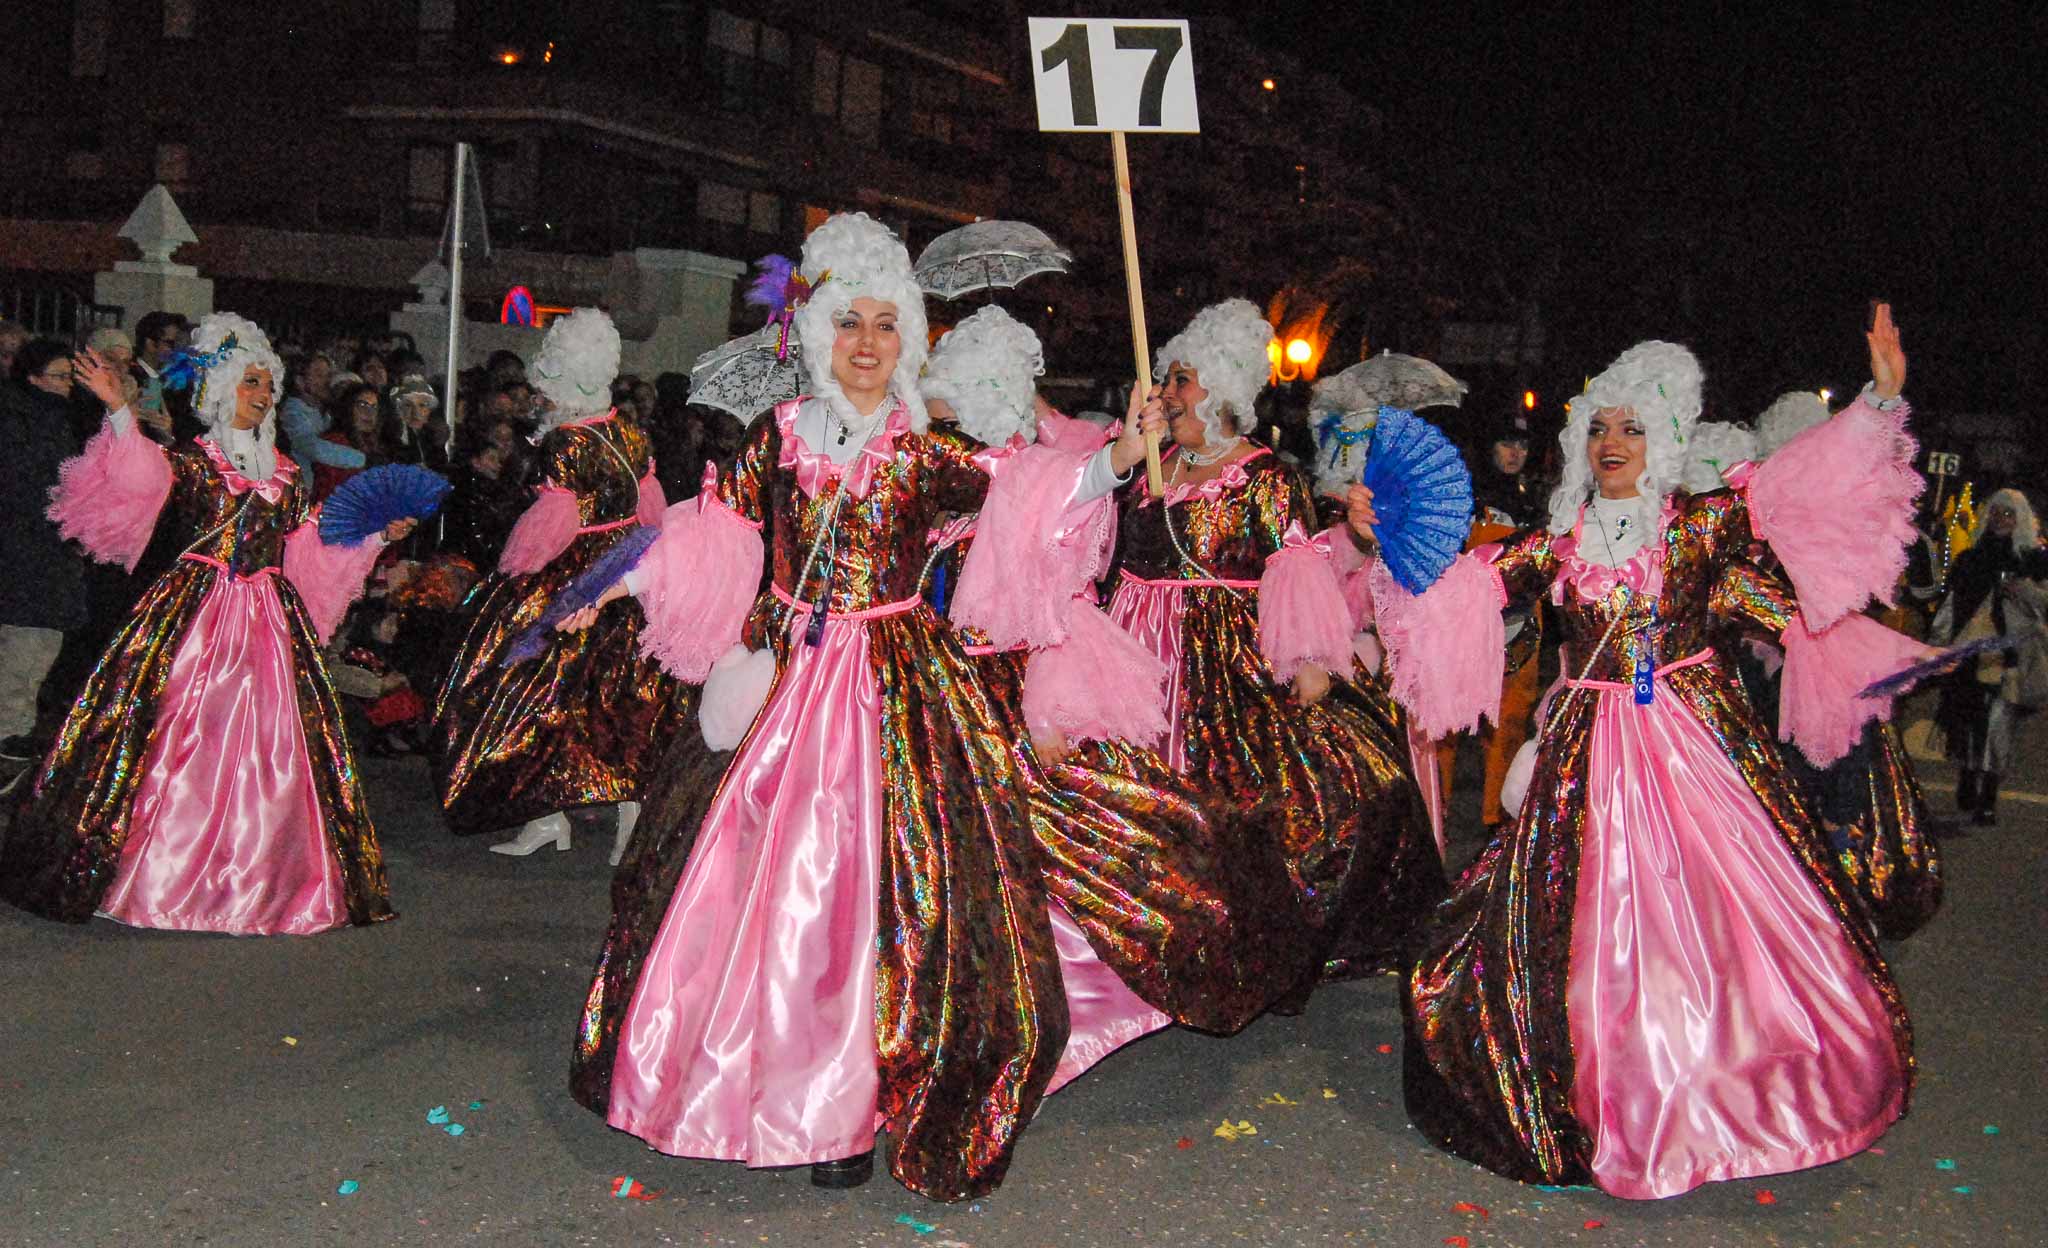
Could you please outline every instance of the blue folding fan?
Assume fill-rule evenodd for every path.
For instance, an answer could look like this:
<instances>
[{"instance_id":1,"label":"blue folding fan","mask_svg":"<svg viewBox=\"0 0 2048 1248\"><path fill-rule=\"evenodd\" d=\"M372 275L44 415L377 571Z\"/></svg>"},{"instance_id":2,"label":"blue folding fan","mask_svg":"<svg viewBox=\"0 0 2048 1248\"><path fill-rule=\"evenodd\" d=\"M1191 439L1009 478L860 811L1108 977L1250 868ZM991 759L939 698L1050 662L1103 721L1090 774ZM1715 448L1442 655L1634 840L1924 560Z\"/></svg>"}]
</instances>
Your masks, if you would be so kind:
<instances>
[{"instance_id":1,"label":"blue folding fan","mask_svg":"<svg viewBox=\"0 0 2048 1248\"><path fill-rule=\"evenodd\" d=\"M366 469L345 481L322 503L318 531L323 544L352 546L400 519L422 519L434 514L452 487L444 477L420 466L393 464Z\"/></svg>"},{"instance_id":2,"label":"blue folding fan","mask_svg":"<svg viewBox=\"0 0 2048 1248\"><path fill-rule=\"evenodd\" d=\"M1437 428L1409 411L1381 406L1360 481L1373 492L1373 506L1379 520L1373 531L1380 547L1379 557L1399 584L1415 595L1424 592L1442 575L1463 548L1473 523L1473 494L1470 474L1460 454Z\"/></svg>"},{"instance_id":3,"label":"blue folding fan","mask_svg":"<svg viewBox=\"0 0 2048 1248\"><path fill-rule=\"evenodd\" d=\"M604 592L635 568L659 535L659 529L639 526L627 529L622 537L598 557L548 602L536 622L523 630L501 656L499 666L509 666L538 657L545 652L558 623L577 611L596 602Z\"/></svg>"},{"instance_id":4,"label":"blue folding fan","mask_svg":"<svg viewBox=\"0 0 2048 1248\"><path fill-rule=\"evenodd\" d=\"M1951 671L1965 662L1989 653L2017 649L2022 637L1995 635L1936 652L1930 657L1870 683L1856 695L1863 698L1887 697L1902 694L1923 679Z\"/></svg>"}]
</instances>

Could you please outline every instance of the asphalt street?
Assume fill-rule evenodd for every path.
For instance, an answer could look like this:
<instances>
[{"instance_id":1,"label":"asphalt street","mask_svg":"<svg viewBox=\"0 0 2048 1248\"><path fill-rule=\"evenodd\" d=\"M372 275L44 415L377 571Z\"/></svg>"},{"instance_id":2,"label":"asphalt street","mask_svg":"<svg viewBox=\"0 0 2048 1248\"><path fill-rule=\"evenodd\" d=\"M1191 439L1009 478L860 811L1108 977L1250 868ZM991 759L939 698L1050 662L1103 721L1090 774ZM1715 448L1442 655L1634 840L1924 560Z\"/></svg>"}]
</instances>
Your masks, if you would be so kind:
<instances>
[{"instance_id":1,"label":"asphalt street","mask_svg":"<svg viewBox=\"0 0 2048 1248\"><path fill-rule=\"evenodd\" d=\"M1948 905L1927 931L1888 949L1915 1020L1922 1077L1911 1114L1865 1155L1809 1172L1717 1185L1661 1203L1518 1186L1433 1151L1407 1126L1400 1103L1397 1008L1391 979L1325 989L1302 1018L1266 1018L1227 1041L1171 1031L1132 1045L1050 1100L1024 1137L1003 1189L977 1203L934 1205L883 1177L851 1193L812 1189L805 1170L764 1171L663 1157L579 1107L565 1090L570 1039L606 914L608 814L579 824L575 850L510 860L442 831L422 763L370 761L365 766L401 919L310 939L237 939L50 924L0 906L0 1245L800 1244L901 1246L1330 1244L1461 1246L2033 1245L2048 1238L2048 1185L2043 1179L2048 1033L2040 958L2048 884L2048 748L2036 722L1999 826L1947 841ZM1945 812L1951 771L1928 763L1922 776ZM661 1193L646 1202L612 1195L621 1176ZM1460 786L1457 827L1475 828L1471 783Z\"/></svg>"}]
</instances>

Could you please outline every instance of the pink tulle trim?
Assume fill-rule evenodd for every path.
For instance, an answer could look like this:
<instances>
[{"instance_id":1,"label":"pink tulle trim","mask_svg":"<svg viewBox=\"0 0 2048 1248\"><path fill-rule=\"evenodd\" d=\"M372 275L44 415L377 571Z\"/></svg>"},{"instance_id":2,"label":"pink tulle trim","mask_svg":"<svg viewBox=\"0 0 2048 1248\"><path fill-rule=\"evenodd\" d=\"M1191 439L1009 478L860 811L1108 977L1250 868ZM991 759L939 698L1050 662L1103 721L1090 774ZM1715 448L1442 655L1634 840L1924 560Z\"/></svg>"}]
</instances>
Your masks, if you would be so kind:
<instances>
[{"instance_id":1,"label":"pink tulle trim","mask_svg":"<svg viewBox=\"0 0 2048 1248\"><path fill-rule=\"evenodd\" d=\"M169 462L161 447L135 430L118 434L109 422L89 441L81 454L61 464L58 483L50 489L51 503L45 512L64 538L76 541L94 558L132 571L149 542L174 480Z\"/></svg>"},{"instance_id":2,"label":"pink tulle trim","mask_svg":"<svg viewBox=\"0 0 2048 1248\"><path fill-rule=\"evenodd\" d=\"M669 507L661 526L662 532L636 567L637 594L648 620L640 635L641 650L684 682L703 683L715 663L738 642L747 613L758 594L764 563L764 547L759 529L725 505L716 494L712 471L707 469L705 488L695 497Z\"/></svg>"},{"instance_id":3,"label":"pink tulle trim","mask_svg":"<svg viewBox=\"0 0 2048 1248\"><path fill-rule=\"evenodd\" d=\"M576 497L573 492L551 484L542 486L535 500L519 518L508 537L499 562L499 571L507 575L526 575L545 567L570 546L580 526L580 515Z\"/></svg>"},{"instance_id":4,"label":"pink tulle trim","mask_svg":"<svg viewBox=\"0 0 2048 1248\"><path fill-rule=\"evenodd\" d=\"M1927 646L1861 615L1851 614L1817 635L1809 631L1803 618L1795 618L1782 635L1785 652L1780 698L1780 739L1795 743L1815 765L1826 767L1846 755L1870 721L1890 717L1892 698L1859 698L1859 690L1926 657Z\"/></svg>"},{"instance_id":5,"label":"pink tulle trim","mask_svg":"<svg viewBox=\"0 0 2048 1248\"><path fill-rule=\"evenodd\" d=\"M1066 637L1071 600L1105 572L1116 526L1112 498L1104 497L1076 507L1071 503L1094 452L1051 445L1030 445L1002 460L987 493L948 613L956 625L980 629L997 649L1059 645Z\"/></svg>"},{"instance_id":6,"label":"pink tulle trim","mask_svg":"<svg viewBox=\"0 0 2048 1248\"><path fill-rule=\"evenodd\" d=\"M765 649L752 651L736 644L714 663L705 681L699 707L699 727L706 744L714 752L733 750L741 743L768 697L777 675L773 652Z\"/></svg>"},{"instance_id":7,"label":"pink tulle trim","mask_svg":"<svg viewBox=\"0 0 2048 1248\"><path fill-rule=\"evenodd\" d=\"M650 466L649 472L640 479L638 486L637 518L642 525L659 528L669 505L664 489Z\"/></svg>"},{"instance_id":8,"label":"pink tulle trim","mask_svg":"<svg viewBox=\"0 0 2048 1248\"><path fill-rule=\"evenodd\" d=\"M1168 672L1163 662L1086 600L1070 599L1063 643L1034 653L1027 668L1022 701L1026 723L1035 729L1056 728L1071 741L1117 740L1140 746L1156 745L1164 739L1169 727L1165 688Z\"/></svg>"},{"instance_id":9,"label":"pink tulle trim","mask_svg":"<svg viewBox=\"0 0 2048 1248\"><path fill-rule=\"evenodd\" d=\"M1917 534L1913 524L1914 504L1926 484L1913 467L1916 445L1904 427L1909 408L1902 402L1891 412L1880 412L1862 397L1828 420L1801 433L1756 468L1746 490L1752 528L1779 559L1794 587L1808 628L1824 629L1870 602L1889 603Z\"/></svg>"},{"instance_id":10,"label":"pink tulle trim","mask_svg":"<svg viewBox=\"0 0 2048 1248\"><path fill-rule=\"evenodd\" d=\"M380 535L373 535L353 545L328 545L319 538L317 520L309 520L286 536L282 570L296 590L320 641L325 644L344 617L350 604L361 595L366 580L385 544Z\"/></svg>"},{"instance_id":11,"label":"pink tulle trim","mask_svg":"<svg viewBox=\"0 0 2048 1248\"><path fill-rule=\"evenodd\" d=\"M1335 676L1347 676L1353 668L1352 613L1328 551L1330 532L1309 540L1298 521L1288 527L1281 549L1267 558L1258 591L1258 627L1261 652L1278 682L1287 683L1307 664L1317 664Z\"/></svg>"},{"instance_id":12,"label":"pink tulle trim","mask_svg":"<svg viewBox=\"0 0 2048 1248\"><path fill-rule=\"evenodd\" d=\"M1501 611L1505 601L1490 565L1470 553L1459 556L1434 586L1419 596L1411 595L1376 561L1370 571L1378 631L1387 652L1387 670L1392 693L1409 711L1417 727L1430 739L1441 739L1456 732L1476 729L1483 718L1497 722L1504 671L1505 631Z\"/></svg>"},{"instance_id":13,"label":"pink tulle trim","mask_svg":"<svg viewBox=\"0 0 2048 1248\"><path fill-rule=\"evenodd\" d=\"M1272 453L1268 447L1256 447L1252 453L1226 466L1221 473L1199 484L1182 484L1168 488L1164 501L1167 506L1174 506L1191 499L1212 500L1220 498L1226 493L1245 487L1250 481L1249 465L1261 456ZM1159 501L1147 493L1137 505L1141 508L1153 505Z\"/></svg>"}]
</instances>

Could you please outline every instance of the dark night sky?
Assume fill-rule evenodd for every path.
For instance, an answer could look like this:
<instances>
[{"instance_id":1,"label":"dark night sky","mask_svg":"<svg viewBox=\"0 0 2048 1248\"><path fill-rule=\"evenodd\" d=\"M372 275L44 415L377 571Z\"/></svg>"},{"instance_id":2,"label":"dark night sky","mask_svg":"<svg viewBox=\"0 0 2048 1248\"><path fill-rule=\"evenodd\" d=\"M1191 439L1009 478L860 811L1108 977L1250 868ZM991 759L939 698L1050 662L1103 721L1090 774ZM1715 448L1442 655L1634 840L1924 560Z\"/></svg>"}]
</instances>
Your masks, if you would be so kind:
<instances>
[{"instance_id":1,"label":"dark night sky","mask_svg":"<svg viewBox=\"0 0 2048 1248\"><path fill-rule=\"evenodd\" d=\"M1635 298L1673 270L1657 258L1678 247L1697 277L1697 335L1712 342L1796 336L1847 318L1847 348L1866 296L1892 297L1911 341L1913 325L2032 319L2048 274L2039 232L2048 225L2048 23L2043 6L1937 5L1914 15L1897 6L1779 4L1766 19L1737 24L1707 6L1615 5L1594 17L1562 4L1545 13L1461 4L1307 3L1239 17L1250 32L1343 77L1386 115L1396 179L1433 219L1473 223L1530 259L1551 248L1563 263L1545 313L1554 318ZM1610 346L1665 329L1637 324ZM1629 241L1646 235L1659 240L1630 251ZM1957 374L1951 388L1978 390Z\"/></svg>"}]
</instances>

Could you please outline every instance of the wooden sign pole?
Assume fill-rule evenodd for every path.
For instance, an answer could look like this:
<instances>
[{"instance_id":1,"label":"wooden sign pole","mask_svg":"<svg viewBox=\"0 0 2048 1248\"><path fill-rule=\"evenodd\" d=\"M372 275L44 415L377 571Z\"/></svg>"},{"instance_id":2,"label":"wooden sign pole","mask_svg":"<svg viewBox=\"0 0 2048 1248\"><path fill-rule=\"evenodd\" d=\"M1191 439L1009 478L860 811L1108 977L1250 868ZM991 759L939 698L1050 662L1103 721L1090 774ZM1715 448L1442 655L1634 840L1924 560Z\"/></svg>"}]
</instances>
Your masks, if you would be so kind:
<instances>
[{"instance_id":1,"label":"wooden sign pole","mask_svg":"<svg viewBox=\"0 0 2048 1248\"><path fill-rule=\"evenodd\" d=\"M1148 387L1152 371L1138 256L1130 173L1125 132L1115 131L1111 133L1115 181L1119 208L1124 263L1128 294L1136 371L1134 385ZM1165 491L1157 435L1148 435L1146 439L1146 466L1148 486L1153 496L1163 498Z\"/></svg>"}]
</instances>

